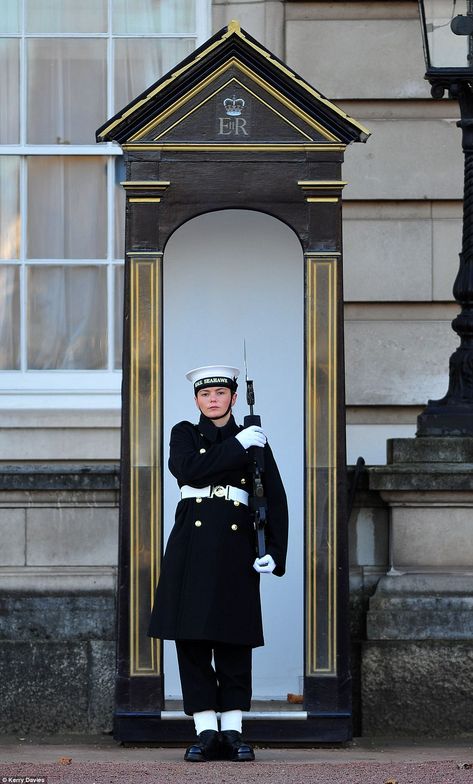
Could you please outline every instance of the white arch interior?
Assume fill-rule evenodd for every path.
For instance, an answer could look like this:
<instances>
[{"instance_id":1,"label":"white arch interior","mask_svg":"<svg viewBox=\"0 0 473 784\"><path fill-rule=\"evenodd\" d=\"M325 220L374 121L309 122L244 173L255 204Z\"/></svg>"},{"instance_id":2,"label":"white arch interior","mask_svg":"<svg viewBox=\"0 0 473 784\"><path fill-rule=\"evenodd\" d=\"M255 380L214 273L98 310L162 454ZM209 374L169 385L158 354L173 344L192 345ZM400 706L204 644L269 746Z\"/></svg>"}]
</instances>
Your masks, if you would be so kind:
<instances>
[{"instance_id":1,"label":"white arch interior","mask_svg":"<svg viewBox=\"0 0 473 784\"><path fill-rule=\"evenodd\" d=\"M254 651L253 699L285 699L288 692L299 693L303 666L303 448L304 427L303 406L303 253L296 235L282 222L264 213L242 210L225 210L205 214L191 220L178 229L169 240L164 257L164 455L165 474L164 499L165 542L171 529L178 495L176 482L167 469L169 432L173 424L183 419L198 420L191 387L183 375L188 370L202 365L224 363L243 368L243 339L246 338L250 377L254 378L256 399L255 413L259 413L276 457L287 490L290 512L290 540L286 575L282 578L264 574L261 579L265 646ZM173 643L165 643L165 689L167 698L180 697L180 685ZM234 415L240 423L247 411L243 370Z\"/></svg>"}]
</instances>

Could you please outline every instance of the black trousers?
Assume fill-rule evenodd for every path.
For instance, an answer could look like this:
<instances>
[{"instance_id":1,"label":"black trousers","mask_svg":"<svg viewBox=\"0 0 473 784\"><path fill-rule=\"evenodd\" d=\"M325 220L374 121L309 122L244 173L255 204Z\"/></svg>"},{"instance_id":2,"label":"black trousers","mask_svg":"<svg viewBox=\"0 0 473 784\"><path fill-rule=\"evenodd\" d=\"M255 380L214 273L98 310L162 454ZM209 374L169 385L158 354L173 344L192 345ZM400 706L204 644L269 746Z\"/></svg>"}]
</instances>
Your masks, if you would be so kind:
<instances>
[{"instance_id":1,"label":"black trousers","mask_svg":"<svg viewBox=\"0 0 473 784\"><path fill-rule=\"evenodd\" d=\"M225 711L237 709L248 711L250 707L252 688L252 648L244 645L237 645L205 640L176 640L176 645L184 705L184 710L187 715L206 710ZM212 664L212 655L214 660L214 668Z\"/></svg>"}]
</instances>

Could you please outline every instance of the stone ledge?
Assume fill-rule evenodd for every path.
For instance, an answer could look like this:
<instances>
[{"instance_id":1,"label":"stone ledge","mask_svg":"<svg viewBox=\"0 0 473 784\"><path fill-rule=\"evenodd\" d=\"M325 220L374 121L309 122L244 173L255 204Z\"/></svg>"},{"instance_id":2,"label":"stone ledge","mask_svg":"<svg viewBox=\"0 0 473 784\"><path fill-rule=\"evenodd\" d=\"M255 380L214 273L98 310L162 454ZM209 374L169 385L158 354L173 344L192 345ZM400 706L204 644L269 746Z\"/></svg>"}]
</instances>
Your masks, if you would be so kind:
<instances>
[{"instance_id":1,"label":"stone ledge","mask_svg":"<svg viewBox=\"0 0 473 784\"><path fill-rule=\"evenodd\" d=\"M432 463L455 464L461 463L473 465L473 438L461 437L424 437L420 438L401 438L387 439L387 454L388 464L409 463L407 464Z\"/></svg>"},{"instance_id":2,"label":"stone ledge","mask_svg":"<svg viewBox=\"0 0 473 784\"><path fill-rule=\"evenodd\" d=\"M0 465L0 490L118 490L120 486L119 464L115 463L105 464L50 464L44 463L38 464L28 463L19 465Z\"/></svg>"},{"instance_id":3,"label":"stone ledge","mask_svg":"<svg viewBox=\"0 0 473 784\"><path fill-rule=\"evenodd\" d=\"M369 472L369 490L386 491L473 491L473 463L443 463L409 462L411 463L370 467Z\"/></svg>"},{"instance_id":4,"label":"stone ledge","mask_svg":"<svg viewBox=\"0 0 473 784\"><path fill-rule=\"evenodd\" d=\"M367 639L372 640L473 640L473 572L460 574L406 574L395 576L386 575L379 580L376 591L369 601L369 610L367 614Z\"/></svg>"},{"instance_id":5,"label":"stone ledge","mask_svg":"<svg viewBox=\"0 0 473 784\"><path fill-rule=\"evenodd\" d=\"M65 641L69 642L81 640L113 640L115 636L115 595L109 592L100 594L69 595L65 593L60 594L31 596L15 594L10 596L0 594L0 640L20 640L31 641L36 640Z\"/></svg>"},{"instance_id":6,"label":"stone ledge","mask_svg":"<svg viewBox=\"0 0 473 784\"><path fill-rule=\"evenodd\" d=\"M57 594L74 593L74 595L96 593L110 594L116 591L116 582L117 568L112 566L88 567L89 566L62 567L41 566L33 567L5 566L0 568L0 594L4 596L22 595L31 596L42 594L52 595Z\"/></svg>"},{"instance_id":7,"label":"stone ledge","mask_svg":"<svg viewBox=\"0 0 473 784\"><path fill-rule=\"evenodd\" d=\"M422 640L466 640L473 641L473 608L463 611L455 609L455 602L449 603L452 609L436 610L427 610L413 602L410 610L405 609L374 611L370 610L367 615L366 625L368 639L374 641L388 640L393 641Z\"/></svg>"}]
</instances>

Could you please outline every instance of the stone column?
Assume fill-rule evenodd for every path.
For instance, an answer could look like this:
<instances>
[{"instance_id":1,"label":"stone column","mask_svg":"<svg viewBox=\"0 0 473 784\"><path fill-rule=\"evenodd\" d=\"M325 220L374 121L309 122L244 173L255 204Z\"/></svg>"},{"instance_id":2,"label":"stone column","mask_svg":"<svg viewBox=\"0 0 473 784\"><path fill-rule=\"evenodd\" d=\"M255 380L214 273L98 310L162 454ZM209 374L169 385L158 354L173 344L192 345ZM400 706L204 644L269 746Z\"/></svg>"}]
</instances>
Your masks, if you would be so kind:
<instances>
[{"instance_id":1,"label":"stone column","mask_svg":"<svg viewBox=\"0 0 473 784\"><path fill-rule=\"evenodd\" d=\"M367 636L362 655L363 734L452 735L471 731L473 657L473 438L436 438L394 439L388 441L388 465L369 469L370 489L377 490L390 507L390 570L379 582L370 602L367 617Z\"/></svg>"}]
</instances>

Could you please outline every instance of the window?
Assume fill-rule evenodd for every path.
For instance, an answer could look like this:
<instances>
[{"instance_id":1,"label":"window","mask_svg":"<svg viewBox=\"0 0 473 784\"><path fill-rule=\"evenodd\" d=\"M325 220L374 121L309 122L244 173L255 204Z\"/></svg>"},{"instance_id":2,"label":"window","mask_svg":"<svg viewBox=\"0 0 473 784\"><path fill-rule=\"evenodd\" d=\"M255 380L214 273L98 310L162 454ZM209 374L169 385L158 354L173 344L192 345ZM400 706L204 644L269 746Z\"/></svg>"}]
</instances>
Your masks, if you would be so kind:
<instances>
[{"instance_id":1,"label":"window","mask_svg":"<svg viewBox=\"0 0 473 784\"><path fill-rule=\"evenodd\" d=\"M7 111L0 112L0 388L3 406L115 406L119 404L123 290L124 194L119 182L123 179L121 151L115 145L95 145L95 129L202 43L209 34L209 0L74 0L3 0L0 21L0 101Z\"/></svg>"}]
</instances>

